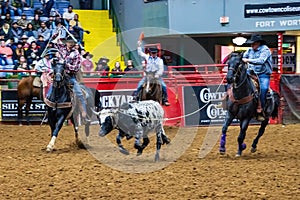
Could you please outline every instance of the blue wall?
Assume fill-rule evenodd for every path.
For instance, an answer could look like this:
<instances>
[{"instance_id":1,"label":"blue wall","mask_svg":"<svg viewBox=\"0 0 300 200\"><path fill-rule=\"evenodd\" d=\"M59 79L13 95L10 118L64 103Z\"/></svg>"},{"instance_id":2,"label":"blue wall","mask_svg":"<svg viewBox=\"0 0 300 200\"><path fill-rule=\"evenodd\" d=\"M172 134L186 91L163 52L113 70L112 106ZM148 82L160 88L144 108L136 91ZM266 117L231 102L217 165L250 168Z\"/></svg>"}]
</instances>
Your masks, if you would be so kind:
<instances>
[{"instance_id":1,"label":"blue wall","mask_svg":"<svg viewBox=\"0 0 300 200\"><path fill-rule=\"evenodd\" d=\"M186 34L199 33L211 33L254 32L263 31L300 30L300 16L280 17L266 17L244 18L244 4L265 4L297 2L292 0L287 1L281 0L252 0L250 1L236 0L174 0L168 0L169 6L169 26L170 28ZM224 15L229 17L229 24L222 26L220 23L220 17ZM290 21L295 20L297 21Z\"/></svg>"},{"instance_id":2,"label":"blue wall","mask_svg":"<svg viewBox=\"0 0 300 200\"><path fill-rule=\"evenodd\" d=\"M273 17L266 17L244 18L244 4L251 4L290 3L298 1L290 0L286 1L282 0L251 0L251 1L235 0L164 0L148 3L144 3L143 0L113 0L112 3L116 9L122 30L123 31L129 30L134 28L149 27L159 27L174 30L183 34L195 34L216 33L257 32L261 31L265 32L270 31L299 30L300 28L300 16L295 15L286 17L281 16ZM229 17L229 23L224 26L220 24L220 17L224 15ZM157 33L159 36L161 33Z\"/></svg>"}]
</instances>

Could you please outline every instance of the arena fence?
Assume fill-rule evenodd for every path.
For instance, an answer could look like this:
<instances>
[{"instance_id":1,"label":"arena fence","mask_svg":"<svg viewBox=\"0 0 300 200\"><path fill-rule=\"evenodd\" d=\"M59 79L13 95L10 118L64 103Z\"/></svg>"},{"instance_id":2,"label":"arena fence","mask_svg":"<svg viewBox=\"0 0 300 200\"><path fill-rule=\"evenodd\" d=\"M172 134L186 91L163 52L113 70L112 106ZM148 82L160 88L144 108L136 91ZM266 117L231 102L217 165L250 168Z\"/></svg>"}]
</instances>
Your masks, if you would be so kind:
<instances>
[{"instance_id":1,"label":"arena fence","mask_svg":"<svg viewBox=\"0 0 300 200\"><path fill-rule=\"evenodd\" d=\"M164 106L165 114L165 124L175 126L199 126L218 125L223 124L226 112L220 105L222 100L226 93L226 65L222 64L208 64L205 65L168 66L168 70L164 74L164 80L167 86L168 93L171 106ZM96 89L100 93L98 95L104 109L117 108L121 103L130 101L134 98L132 95L143 75L142 71L135 71L133 72L111 73L103 75L103 72L83 72L82 82L88 87ZM17 120L17 83L22 77L26 73L30 74L36 72L31 70L26 71L0 70L0 75L2 72L2 78L0 78L1 90L0 104L1 108L0 115L2 122L12 122ZM34 98L30 113L32 121L41 121L44 113L45 106L42 101ZM271 79L271 88L279 93L280 74L274 73ZM275 120L271 120L270 123L282 123L282 111L279 118ZM7 74L3 78L3 73ZM258 123L253 120L253 124Z\"/></svg>"}]
</instances>

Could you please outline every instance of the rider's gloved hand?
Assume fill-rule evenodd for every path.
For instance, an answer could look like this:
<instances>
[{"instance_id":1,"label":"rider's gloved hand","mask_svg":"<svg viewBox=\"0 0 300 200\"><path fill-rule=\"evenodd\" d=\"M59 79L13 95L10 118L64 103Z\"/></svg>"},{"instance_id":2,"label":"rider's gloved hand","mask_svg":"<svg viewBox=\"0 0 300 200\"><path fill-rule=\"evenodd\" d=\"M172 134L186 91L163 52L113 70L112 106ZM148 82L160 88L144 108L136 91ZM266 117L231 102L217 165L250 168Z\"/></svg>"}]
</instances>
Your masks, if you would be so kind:
<instances>
[{"instance_id":1,"label":"rider's gloved hand","mask_svg":"<svg viewBox=\"0 0 300 200\"><path fill-rule=\"evenodd\" d=\"M156 78L159 78L159 75L157 74L156 73L154 77Z\"/></svg>"}]
</instances>

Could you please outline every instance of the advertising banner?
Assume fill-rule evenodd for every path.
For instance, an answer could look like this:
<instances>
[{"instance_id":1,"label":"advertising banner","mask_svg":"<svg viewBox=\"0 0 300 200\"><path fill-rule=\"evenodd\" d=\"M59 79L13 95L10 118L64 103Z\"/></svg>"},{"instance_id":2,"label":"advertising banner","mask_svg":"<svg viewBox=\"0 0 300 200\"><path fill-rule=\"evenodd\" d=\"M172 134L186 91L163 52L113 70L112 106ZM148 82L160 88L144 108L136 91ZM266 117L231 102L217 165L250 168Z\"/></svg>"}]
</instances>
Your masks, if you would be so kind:
<instances>
[{"instance_id":1,"label":"advertising banner","mask_svg":"<svg viewBox=\"0 0 300 200\"><path fill-rule=\"evenodd\" d=\"M289 2L291 3L287 3L267 4L245 4L244 12L244 16L245 18L256 17L272 17L277 16L275 17L284 16L291 16L300 15L300 2Z\"/></svg>"},{"instance_id":2,"label":"advertising banner","mask_svg":"<svg viewBox=\"0 0 300 200\"><path fill-rule=\"evenodd\" d=\"M17 91L15 90L5 90L1 91L1 105L0 103L1 109L1 117L2 121L17 121L18 114L18 110ZM30 121L41 121L43 118L46 109L46 105L40 100L35 97L34 97L31 104L29 113L30 119ZM25 116L25 107L24 105L22 109L23 111L23 116Z\"/></svg>"},{"instance_id":3,"label":"advertising banner","mask_svg":"<svg viewBox=\"0 0 300 200\"><path fill-rule=\"evenodd\" d=\"M210 86L188 86L183 88L184 100L184 108L185 122L185 126L196 126L201 125L205 126L212 125L220 125L224 123L227 111L221 107L221 103L223 98L226 94L226 85L212 85ZM234 119L233 122L234 123L238 122L238 120ZM192 95L197 98L191 98L191 94Z\"/></svg>"},{"instance_id":4,"label":"advertising banner","mask_svg":"<svg viewBox=\"0 0 300 200\"><path fill-rule=\"evenodd\" d=\"M97 92L95 96L96 105L99 105L99 101L101 104L103 109L118 108L121 104L132 101L133 100L133 96L132 95L134 91L135 90L129 90L123 89L125 90L97 90Z\"/></svg>"}]
</instances>

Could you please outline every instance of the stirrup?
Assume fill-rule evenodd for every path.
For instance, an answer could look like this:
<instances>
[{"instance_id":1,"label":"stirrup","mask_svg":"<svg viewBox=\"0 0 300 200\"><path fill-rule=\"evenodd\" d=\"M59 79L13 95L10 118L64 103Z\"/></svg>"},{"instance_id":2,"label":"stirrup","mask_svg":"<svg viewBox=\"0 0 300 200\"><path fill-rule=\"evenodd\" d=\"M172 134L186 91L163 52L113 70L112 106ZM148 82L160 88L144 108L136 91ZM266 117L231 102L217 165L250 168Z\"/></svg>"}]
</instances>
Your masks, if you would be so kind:
<instances>
[{"instance_id":1,"label":"stirrup","mask_svg":"<svg viewBox=\"0 0 300 200\"><path fill-rule=\"evenodd\" d=\"M265 116L263 112L259 112L261 113L257 113L257 115L256 119L259 121L264 121L265 120Z\"/></svg>"},{"instance_id":2,"label":"stirrup","mask_svg":"<svg viewBox=\"0 0 300 200\"><path fill-rule=\"evenodd\" d=\"M168 106L170 106L170 102L169 104L168 100L164 101L163 100L163 105Z\"/></svg>"}]
</instances>

